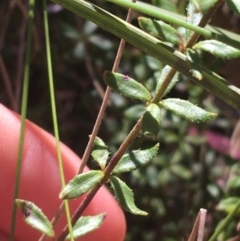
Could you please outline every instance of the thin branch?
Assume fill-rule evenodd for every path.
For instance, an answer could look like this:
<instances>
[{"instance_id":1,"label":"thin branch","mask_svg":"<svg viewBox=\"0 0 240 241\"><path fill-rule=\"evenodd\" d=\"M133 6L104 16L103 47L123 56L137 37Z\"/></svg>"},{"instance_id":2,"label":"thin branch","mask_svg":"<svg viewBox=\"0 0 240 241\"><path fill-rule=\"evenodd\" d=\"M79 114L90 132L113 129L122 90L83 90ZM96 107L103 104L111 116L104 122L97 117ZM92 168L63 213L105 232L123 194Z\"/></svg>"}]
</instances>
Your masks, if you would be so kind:
<instances>
[{"instance_id":1,"label":"thin branch","mask_svg":"<svg viewBox=\"0 0 240 241\"><path fill-rule=\"evenodd\" d=\"M1 55L0 56L0 71L2 75L4 83L8 97L10 101L11 106L13 110L17 110L17 103L15 98L13 92L11 84L11 81L6 68L5 64Z\"/></svg>"},{"instance_id":2,"label":"thin branch","mask_svg":"<svg viewBox=\"0 0 240 241\"><path fill-rule=\"evenodd\" d=\"M207 210L205 209L200 209L200 217L198 231L198 237L197 241L203 241L204 235L204 231L206 216Z\"/></svg>"},{"instance_id":3,"label":"thin branch","mask_svg":"<svg viewBox=\"0 0 240 241\"><path fill-rule=\"evenodd\" d=\"M200 218L200 213L198 213L198 215L193 227L193 228L189 237L188 241L195 241L196 237L197 237L199 224Z\"/></svg>"},{"instance_id":4,"label":"thin branch","mask_svg":"<svg viewBox=\"0 0 240 241\"><path fill-rule=\"evenodd\" d=\"M78 174L83 172L83 170L89 158L95 137L96 137L100 127L109 99L111 92L111 88L107 87L103 101L97 118L91 135L83 156L82 161L82 162L79 169ZM86 197L72 217L72 226L73 226L82 214L82 213L88 205L99 189L102 185L103 185L104 181L103 179L102 182L94 188L92 190ZM113 66L112 71L115 72L117 71L121 60L122 55L125 45L125 40L121 39L119 46ZM109 164L105 171L111 172L111 166L110 164L113 163L116 165L121 156L116 153L112 159ZM68 227L66 226L61 234L58 239L59 241L64 240L68 233ZM130 22L132 18L132 11L130 8L127 15L126 22ZM105 177L106 177L105 181L109 180L108 179L108 176L105 172ZM123 147L125 147L124 153L129 145ZM137 130L136 135L138 134L140 130ZM116 166L112 165L112 169ZM131 1L136 3L136 0ZM134 141L135 137L131 140ZM113 158L115 157L120 157L118 158Z\"/></svg>"},{"instance_id":5,"label":"thin branch","mask_svg":"<svg viewBox=\"0 0 240 241\"><path fill-rule=\"evenodd\" d=\"M77 221L91 201L97 192L104 183L107 182L112 171L122 156L128 148L129 146L135 139L138 135L141 130L141 128L142 118L140 118L133 128L132 130L127 137L113 157L111 159L107 167L104 172L104 176L100 183L98 184L87 194L82 202L78 208L75 212L72 217L72 225L74 226ZM64 241L64 240L68 233L68 228L66 225L64 229L57 240L60 241Z\"/></svg>"},{"instance_id":6,"label":"thin branch","mask_svg":"<svg viewBox=\"0 0 240 241\"><path fill-rule=\"evenodd\" d=\"M19 41L18 50L18 54L16 62L16 66L15 85L15 95L16 103L20 103L20 97L22 85L23 66L24 61L25 43L25 35L27 23L26 19L24 18L22 21L20 34ZM19 109L18 105L16 111Z\"/></svg>"},{"instance_id":7,"label":"thin branch","mask_svg":"<svg viewBox=\"0 0 240 241\"><path fill-rule=\"evenodd\" d=\"M99 112L88 143L83 156L81 164L78 171L78 174L82 173L85 166L89 158L95 137L96 137L100 127L107 106L109 102L109 98L111 93L111 88L107 87L103 100L102 104L100 108ZM75 226L74 225L79 218L82 213L81 212L81 206L85 209L96 193L102 185L103 183L99 185L99 187L95 190L95 194L93 190L92 189L92 194L87 197L89 198L86 197L79 207L77 211L75 212L78 217L75 222L74 215L73 215L72 219L72 226ZM119 46L113 66L112 71L117 71L118 67L120 63L125 44L125 40L121 39ZM51 221L54 226L59 219L64 209L63 208L63 203L62 203L55 216ZM65 238L68 233L68 227L65 227L58 239L59 240L64 240ZM128 22L130 22L132 18L132 11L131 8L128 12L126 20ZM39 241L43 241L47 238L43 234L39 240ZM134 3L137 0L133 0Z\"/></svg>"},{"instance_id":8,"label":"thin branch","mask_svg":"<svg viewBox=\"0 0 240 241\"><path fill-rule=\"evenodd\" d=\"M105 111L108 103L111 91L111 87L107 87L103 101L97 118L92 132L88 143L83 156L81 164L79 169L78 174L82 173L83 170L89 158L95 138L96 137L100 127L104 114ZM117 71L120 63L123 51L125 44L125 40L121 39L118 50L116 56L113 66L112 71L115 72ZM133 10L129 9L128 14L126 20L126 22L130 22L132 18L132 11ZM134 2L135 2L135 0L131 1Z\"/></svg>"}]
</instances>

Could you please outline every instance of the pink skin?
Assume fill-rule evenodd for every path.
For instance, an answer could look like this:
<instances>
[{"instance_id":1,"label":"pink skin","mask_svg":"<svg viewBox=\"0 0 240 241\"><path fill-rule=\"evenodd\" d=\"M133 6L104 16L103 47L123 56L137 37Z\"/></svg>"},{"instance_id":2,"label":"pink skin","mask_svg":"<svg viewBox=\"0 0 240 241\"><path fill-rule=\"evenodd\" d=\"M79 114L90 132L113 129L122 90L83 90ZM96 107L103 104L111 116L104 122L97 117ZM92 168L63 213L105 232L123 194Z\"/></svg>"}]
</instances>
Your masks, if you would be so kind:
<instances>
[{"instance_id":1,"label":"pink skin","mask_svg":"<svg viewBox=\"0 0 240 241\"><path fill-rule=\"evenodd\" d=\"M54 137L27 120L26 126L24 148L21 175L19 198L28 200L33 202L40 207L49 219L53 217L61 202L58 197L58 195L61 189L58 165L56 157L55 141ZM0 105L0 187L0 241L9 240L8 236L10 229L13 195L16 167L20 126L20 119L17 114ZM102 187L90 204L84 214L85 215L98 214L104 212L108 214L102 226L97 230L77 240L84 241L122 241L125 235L126 227L124 215L117 203L107 189ZM65 145L61 144L61 150L66 181L67 182L74 177L79 167L80 159ZM16 227L15 240L20 241L24 241L29 240L33 241L38 240L41 234L37 231L25 224L21 213L18 209ZM64 214L55 229L56 236L58 236L63 226L67 223ZM77 207L82 199L80 199L70 201L71 210L74 211ZM85 171L89 170L86 167Z\"/></svg>"}]
</instances>

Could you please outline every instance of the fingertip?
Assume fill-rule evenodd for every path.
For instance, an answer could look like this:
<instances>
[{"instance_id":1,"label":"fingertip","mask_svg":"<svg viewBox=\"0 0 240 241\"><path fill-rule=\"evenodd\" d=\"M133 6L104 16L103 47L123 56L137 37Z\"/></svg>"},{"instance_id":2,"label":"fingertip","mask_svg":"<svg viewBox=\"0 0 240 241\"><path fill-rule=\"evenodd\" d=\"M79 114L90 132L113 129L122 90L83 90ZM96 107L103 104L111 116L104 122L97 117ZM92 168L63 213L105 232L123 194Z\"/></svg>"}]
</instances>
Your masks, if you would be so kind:
<instances>
[{"instance_id":1,"label":"fingertip","mask_svg":"<svg viewBox=\"0 0 240 241\"><path fill-rule=\"evenodd\" d=\"M59 172L56 154L55 139L49 134L31 122L27 121L25 133L23 158L22 163L20 189L19 198L25 199L33 202L40 207L50 220L54 216L61 202L58 197L58 195L61 189ZM0 129L1 133L0 138L0 198L0 213L5 215L0 215L0 229L6 233L10 230L14 184L16 169L16 165L20 127L20 117L0 104ZM110 193L103 187L99 191L90 204L85 213L87 215L95 215L104 212L108 213L102 226L97 230L79 239L83 241L91 240L106 241L120 241L124 240L126 229L125 217L122 211ZM69 148L62 144L61 149L66 182L73 178L78 170L80 160ZM17 217L16 239L24 241L27 240L37 240L40 236L39 232L26 225L23 220L19 211ZM56 229L57 235L66 223L64 216L57 225ZM72 210L76 209L81 200L70 201Z\"/></svg>"}]
</instances>

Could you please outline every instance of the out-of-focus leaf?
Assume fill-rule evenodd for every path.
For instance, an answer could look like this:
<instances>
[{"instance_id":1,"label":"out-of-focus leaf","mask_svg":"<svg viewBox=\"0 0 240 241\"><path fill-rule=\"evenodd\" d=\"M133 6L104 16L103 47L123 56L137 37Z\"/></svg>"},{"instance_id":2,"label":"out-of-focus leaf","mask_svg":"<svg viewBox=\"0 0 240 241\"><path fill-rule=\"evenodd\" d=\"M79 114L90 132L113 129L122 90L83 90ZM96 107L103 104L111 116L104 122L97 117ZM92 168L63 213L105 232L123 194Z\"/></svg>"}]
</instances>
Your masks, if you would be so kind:
<instances>
[{"instance_id":1,"label":"out-of-focus leaf","mask_svg":"<svg viewBox=\"0 0 240 241\"><path fill-rule=\"evenodd\" d=\"M235 175L239 175L240 177L240 163L238 163L234 164L231 168L231 173L232 171Z\"/></svg>"},{"instance_id":2,"label":"out-of-focus leaf","mask_svg":"<svg viewBox=\"0 0 240 241\"><path fill-rule=\"evenodd\" d=\"M177 9L175 4L173 4L175 3L168 0L152 0L152 3L157 6L161 8L162 9L163 9L173 12L177 12Z\"/></svg>"},{"instance_id":3,"label":"out-of-focus leaf","mask_svg":"<svg viewBox=\"0 0 240 241\"><path fill-rule=\"evenodd\" d=\"M108 51L113 48L113 43L103 36L95 34L89 37L89 42L90 42L96 46L102 49L103 50L108 50Z\"/></svg>"},{"instance_id":4,"label":"out-of-focus leaf","mask_svg":"<svg viewBox=\"0 0 240 241\"><path fill-rule=\"evenodd\" d=\"M80 34L78 30L77 32L77 29L70 25L66 24L62 24L61 27L62 27L62 31L64 34L64 36L70 39L75 40L79 40L81 39L81 35Z\"/></svg>"},{"instance_id":5,"label":"out-of-focus leaf","mask_svg":"<svg viewBox=\"0 0 240 241\"><path fill-rule=\"evenodd\" d=\"M162 138L164 138L164 142L167 143L174 143L179 142L180 138L179 135L173 132L167 132L165 136Z\"/></svg>"},{"instance_id":6,"label":"out-of-focus leaf","mask_svg":"<svg viewBox=\"0 0 240 241\"><path fill-rule=\"evenodd\" d=\"M240 17L240 4L239 0L226 0L226 2L230 9L239 17Z\"/></svg>"},{"instance_id":7,"label":"out-of-focus leaf","mask_svg":"<svg viewBox=\"0 0 240 241\"><path fill-rule=\"evenodd\" d=\"M219 2L219 0L206 0L208 1L204 0L190 0L190 1L195 7L198 11L204 14L208 12L210 9L214 7L217 2Z\"/></svg>"},{"instance_id":8,"label":"out-of-focus leaf","mask_svg":"<svg viewBox=\"0 0 240 241\"><path fill-rule=\"evenodd\" d=\"M196 52L191 49L187 49L186 53L187 59L187 60L189 63L191 67L191 70L190 70L193 76L199 80L202 80L202 75L200 71L198 70L199 68L200 63L201 65L201 60L198 55L197 52Z\"/></svg>"},{"instance_id":9,"label":"out-of-focus leaf","mask_svg":"<svg viewBox=\"0 0 240 241\"><path fill-rule=\"evenodd\" d=\"M156 144L156 145L149 149L143 150L136 150L129 154L125 154L120 160L116 166L113 171L113 173L117 174L134 170L141 166L148 164L152 158L156 156L157 153L159 148L159 144Z\"/></svg>"},{"instance_id":10,"label":"out-of-focus leaf","mask_svg":"<svg viewBox=\"0 0 240 241\"><path fill-rule=\"evenodd\" d=\"M208 52L212 54L216 57L218 57L224 59L229 59L236 58L240 57L240 50L233 47L225 44L216 40L205 40L199 42L193 46L193 49L198 50L203 50Z\"/></svg>"},{"instance_id":11,"label":"out-of-focus leaf","mask_svg":"<svg viewBox=\"0 0 240 241\"><path fill-rule=\"evenodd\" d=\"M144 111L145 107L145 105L139 104L137 105L135 105L130 107L124 111L124 116L128 118L135 119L133 120L139 119L142 115Z\"/></svg>"},{"instance_id":12,"label":"out-of-focus leaf","mask_svg":"<svg viewBox=\"0 0 240 241\"><path fill-rule=\"evenodd\" d=\"M154 72L158 71L161 67L162 66L162 62L161 62L157 59L149 55L146 55L142 58L145 60L146 64L150 69L154 70Z\"/></svg>"},{"instance_id":13,"label":"out-of-focus leaf","mask_svg":"<svg viewBox=\"0 0 240 241\"><path fill-rule=\"evenodd\" d=\"M230 154L232 158L239 159L240 157L240 121L238 121L238 122L234 129L233 133L231 137L230 144Z\"/></svg>"},{"instance_id":14,"label":"out-of-focus leaf","mask_svg":"<svg viewBox=\"0 0 240 241\"><path fill-rule=\"evenodd\" d=\"M163 185L168 183L172 180L172 176L173 176L169 169L163 169L163 170L159 172L158 179L159 183Z\"/></svg>"},{"instance_id":15,"label":"out-of-focus leaf","mask_svg":"<svg viewBox=\"0 0 240 241\"><path fill-rule=\"evenodd\" d=\"M87 192L91 189L98 183L100 182L103 176L103 172L101 171L96 171L92 170L86 173L80 174L76 176L71 180L69 182L62 190L59 195L59 198L62 199L71 199L76 198Z\"/></svg>"},{"instance_id":16,"label":"out-of-focus leaf","mask_svg":"<svg viewBox=\"0 0 240 241\"><path fill-rule=\"evenodd\" d=\"M229 173L229 178L227 182L227 187L231 189L239 188L240 186L240 163L235 163L237 164L232 165L230 175Z\"/></svg>"},{"instance_id":17,"label":"out-of-focus leaf","mask_svg":"<svg viewBox=\"0 0 240 241\"><path fill-rule=\"evenodd\" d=\"M103 222L106 216L106 213L102 213L94 216L82 216L76 223L73 228L73 234L74 238L78 238L82 236L99 228ZM70 239L70 235L69 234L66 238L66 239Z\"/></svg>"},{"instance_id":18,"label":"out-of-focus leaf","mask_svg":"<svg viewBox=\"0 0 240 241\"><path fill-rule=\"evenodd\" d=\"M179 45L183 43L183 41L180 35L177 30L170 25L162 21L153 20L149 18L143 17L139 17L138 20L139 24L142 29L148 33L165 41L170 43Z\"/></svg>"},{"instance_id":19,"label":"out-of-focus leaf","mask_svg":"<svg viewBox=\"0 0 240 241\"><path fill-rule=\"evenodd\" d=\"M189 135L184 138L185 141L194 145L200 145L206 143L206 138L203 136L193 135Z\"/></svg>"},{"instance_id":20,"label":"out-of-focus leaf","mask_svg":"<svg viewBox=\"0 0 240 241\"><path fill-rule=\"evenodd\" d=\"M93 33L98 27L97 25L90 21L86 21L84 25L83 30L85 35L89 35Z\"/></svg>"},{"instance_id":21,"label":"out-of-focus leaf","mask_svg":"<svg viewBox=\"0 0 240 241\"><path fill-rule=\"evenodd\" d=\"M151 99L151 95L149 91L140 83L126 75L121 74L108 71L105 71L104 75L104 79L107 85L108 85L118 93L130 98L143 100L144 101L148 101Z\"/></svg>"},{"instance_id":22,"label":"out-of-focus leaf","mask_svg":"<svg viewBox=\"0 0 240 241\"><path fill-rule=\"evenodd\" d=\"M234 178L230 178L230 180L228 180L227 184L228 188L234 188L232 189L237 188L239 188L240 186L240 177L232 177Z\"/></svg>"},{"instance_id":23,"label":"out-of-focus leaf","mask_svg":"<svg viewBox=\"0 0 240 241\"><path fill-rule=\"evenodd\" d=\"M91 154L94 159L99 165L101 168L101 170L105 170L104 169L106 165L107 160L109 156L108 148L102 140L98 137L96 137L94 141L94 143L93 150Z\"/></svg>"},{"instance_id":24,"label":"out-of-focus leaf","mask_svg":"<svg viewBox=\"0 0 240 241\"><path fill-rule=\"evenodd\" d=\"M155 91L155 95L166 78L169 73L169 72L172 68L171 67L167 65L168 66L166 66L162 69L160 77L159 77ZM176 72L176 73L172 79L170 83L165 91L163 96L167 95L176 84L179 80L179 72Z\"/></svg>"},{"instance_id":25,"label":"out-of-focus leaf","mask_svg":"<svg viewBox=\"0 0 240 241\"><path fill-rule=\"evenodd\" d=\"M81 41L79 41L75 46L73 50L73 54L74 56L75 57L79 59L83 59L85 55L85 51L83 42Z\"/></svg>"},{"instance_id":26,"label":"out-of-focus leaf","mask_svg":"<svg viewBox=\"0 0 240 241\"><path fill-rule=\"evenodd\" d=\"M239 197L232 197L225 199L220 201L220 202L217 207L217 210L226 211L224 212L230 213L236 206L240 199ZM237 213L238 215L240 214L240 210L239 209Z\"/></svg>"},{"instance_id":27,"label":"out-of-focus leaf","mask_svg":"<svg viewBox=\"0 0 240 241\"><path fill-rule=\"evenodd\" d=\"M159 104L165 108L182 117L192 122L196 123L200 123L205 122L214 118L217 115L214 113L208 112L194 105L188 101L179 99L171 98L161 101Z\"/></svg>"},{"instance_id":28,"label":"out-of-focus leaf","mask_svg":"<svg viewBox=\"0 0 240 241\"><path fill-rule=\"evenodd\" d=\"M138 215L143 215L143 216L147 215L147 213L137 208L134 202L134 199L132 190L122 181L118 178L114 176L111 176L110 179L113 189L117 199L123 208L127 211L133 214Z\"/></svg>"},{"instance_id":29,"label":"out-of-focus leaf","mask_svg":"<svg viewBox=\"0 0 240 241\"><path fill-rule=\"evenodd\" d=\"M142 120L142 129L143 133L145 136L153 138L156 137L159 131L160 127L161 118L161 114L160 107L157 105L153 103L151 103L147 107Z\"/></svg>"},{"instance_id":30,"label":"out-of-focus leaf","mask_svg":"<svg viewBox=\"0 0 240 241\"><path fill-rule=\"evenodd\" d=\"M54 231L51 223L48 219L44 214L40 208L38 207L33 203L29 201L18 199L16 199L16 203L17 205L20 209L21 210L24 217L25 222L29 225L35 229L39 230L42 233L48 236L53 237L55 236Z\"/></svg>"},{"instance_id":31,"label":"out-of-focus leaf","mask_svg":"<svg viewBox=\"0 0 240 241\"><path fill-rule=\"evenodd\" d=\"M214 184L208 184L206 188L209 193L212 197L217 198L219 197L220 191L218 186Z\"/></svg>"},{"instance_id":32,"label":"out-of-focus leaf","mask_svg":"<svg viewBox=\"0 0 240 241\"><path fill-rule=\"evenodd\" d=\"M172 173L173 173L179 177L185 179L190 179L192 175L191 171L183 166L181 165L175 165L177 164L171 166L171 168Z\"/></svg>"},{"instance_id":33,"label":"out-of-focus leaf","mask_svg":"<svg viewBox=\"0 0 240 241\"><path fill-rule=\"evenodd\" d=\"M150 205L154 208L152 209L156 210L158 216L162 216L166 215L167 210L166 210L163 200L162 200L159 198L153 198L155 197L151 198L150 203Z\"/></svg>"}]
</instances>

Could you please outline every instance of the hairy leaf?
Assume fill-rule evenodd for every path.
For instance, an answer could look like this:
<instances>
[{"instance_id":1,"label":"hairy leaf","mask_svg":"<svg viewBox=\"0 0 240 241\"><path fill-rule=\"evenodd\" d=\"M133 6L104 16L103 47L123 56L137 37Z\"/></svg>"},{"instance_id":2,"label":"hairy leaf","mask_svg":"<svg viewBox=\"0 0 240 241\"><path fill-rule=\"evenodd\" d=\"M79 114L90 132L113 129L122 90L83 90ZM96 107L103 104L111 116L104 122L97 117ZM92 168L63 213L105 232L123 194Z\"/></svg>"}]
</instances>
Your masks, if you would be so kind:
<instances>
[{"instance_id":1,"label":"hairy leaf","mask_svg":"<svg viewBox=\"0 0 240 241\"><path fill-rule=\"evenodd\" d=\"M88 233L93 231L99 228L103 222L106 216L106 213L102 213L94 216L82 216L76 223L73 228L73 234L74 238L78 238L87 234ZM69 234L66 238L66 239L70 239L70 235Z\"/></svg>"},{"instance_id":2,"label":"hairy leaf","mask_svg":"<svg viewBox=\"0 0 240 241\"><path fill-rule=\"evenodd\" d=\"M186 52L187 60L189 63L191 67L191 72L194 77L200 80L202 80L203 77L200 71L198 70L201 63L201 60L197 52L196 52L191 49L187 49Z\"/></svg>"},{"instance_id":3,"label":"hairy leaf","mask_svg":"<svg viewBox=\"0 0 240 241\"><path fill-rule=\"evenodd\" d=\"M117 199L120 203L123 208L127 211L136 215L147 215L147 213L137 208L134 202L134 199L132 190L122 181L118 178L114 176L111 176L110 179L113 189Z\"/></svg>"},{"instance_id":4,"label":"hairy leaf","mask_svg":"<svg viewBox=\"0 0 240 241\"><path fill-rule=\"evenodd\" d=\"M156 144L156 145L149 149L143 150L136 150L129 154L125 154L120 160L116 166L113 171L114 174L120 174L118 173L128 172L136 169L141 166L148 164L152 158L156 156L157 153L159 148L159 144Z\"/></svg>"},{"instance_id":5,"label":"hairy leaf","mask_svg":"<svg viewBox=\"0 0 240 241\"><path fill-rule=\"evenodd\" d=\"M98 137L96 137L94 141L94 143L93 150L91 154L95 161L98 163L102 170L105 168L107 160L109 156L109 153L107 147L103 141Z\"/></svg>"},{"instance_id":6,"label":"hairy leaf","mask_svg":"<svg viewBox=\"0 0 240 241\"><path fill-rule=\"evenodd\" d=\"M142 29L148 33L165 41L170 43L179 45L183 43L183 41L180 34L179 34L177 30L170 25L162 21L153 20L149 18L143 17L139 17L138 20L139 24Z\"/></svg>"},{"instance_id":7,"label":"hairy leaf","mask_svg":"<svg viewBox=\"0 0 240 241\"><path fill-rule=\"evenodd\" d=\"M200 123L205 122L214 118L217 114L209 112L208 112L197 106L193 104L188 101L179 99L171 98L161 101L159 104L165 108L182 117L192 122L196 123Z\"/></svg>"},{"instance_id":8,"label":"hairy leaf","mask_svg":"<svg viewBox=\"0 0 240 241\"><path fill-rule=\"evenodd\" d=\"M190 78L197 84L203 87L234 107L238 109L240 108L240 96L236 91L229 87L229 84L221 77L215 73L201 66L200 66L203 79L200 81L192 76L189 72L189 66L184 55L180 53L173 48L167 46L159 40L141 30L93 4L86 1L80 0L73 1L67 0L53 0L57 3L75 13L95 23L99 26L119 37L124 39L131 44L136 47L179 71ZM230 32L210 27L208 27L209 30L195 26L180 19L183 18L175 13L173 17L167 12L145 3L141 2L134 3L128 0L111 0L111 2L127 7L165 21L188 28L208 38L212 38L213 36L217 39L230 44L238 48L240 44L239 36Z\"/></svg>"},{"instance_id":9,"label":"hairy leaf","mask_svg":"<svg viewBox=\"0 0 240 241\"><path fill-rule=\"evenodd\" d=\"M158 133L160 128L161 116L160 107L157 105L153 103L152 103L150 104L149 104L143 116L142 125L142 131L145 136L152 137L152 138L156 137Z\"/></svg>"},{"instance_id":10,"label":"hairy leaf","mask_svg":"<svg viewBox=\"0 0 240 241\"><path fill-rule=\"evenodd\" d=\"M240 57L240 50L233 47L225 44L216 40L205 40L199 42L193 46L193 49L198 50L203 50L208 52L212 54L216 57L218 57L224 59L229 59L236 58Z\"/></svg>"},{"instance_id":11,"label":"hairy leaf","mask_svg":"<svg viewBox=\"0 0 240 241\"><path fill-rule=\"evenodd\" d=\"M162 69L161 74L158 80L157 85L155 90L155 94L156 94L163 82L167 76L169 72L172 68L171 67L167 65L168 66L166 66ZM179 72L176 72L176 73L172 79L170 83L165 91L163 96L167 95L169 93L179 80Z\"/></svg>"},{"instance_id":12,"label":"hairy leaf","mask_svg":"<svg viewBox=\"0 0 240 241\"><path fill-rule=\"evenodd\" d=\"M117 92L122 95L130 98L137 99L145 101L147 101L151 99L151 95L149 91L140 83L126 75L121 74L108 71L105 71L104 75L104 79L107 85L109 86Z\"/></svg>"},{"instance_id":13,"label":"hairy leaf","mask_svg":"<svg viewBox=\"0 0 240 241\"><path fill-rule=\"evenodd\" d=\"M103 176L103 172L101 171L96 171L92 170L86 173L80 174L76 176L71 180L69 182L62 190L59 195L59 198L62 199L71 199L76 198L87 192L91 189L99 182L100 182Z\"/></svg>"},{"instance_id":14,"label":"hairy leaf","mask_svg":"<svg viewBox=\"0 0 240 241\"><path fill-rule=\"evenodd\" d=\"M20 209L21 210L24 217L25 222L29 225L35 229L39 230L42 233L48 236L53 237L55 236L54 231L51 223L48 219L44 214L40 208L38 207L33 203L32 202L20 199L16 199L15 201L17 205Z\"/></svg>"},{"instance_id":15,"label":"hairy leaf","mask_svg":"<svg viewBox=\"0 0 240 241\"><path fill-rule=\"evenodd\" d=\"M201 12L197 9L195 5L190 2L187 7L187 22L197 26L200 22L203 16L202 12ZM186 29L186 40L188 40L192 33L193 34L194 32L188 29Z\"/></svg>"}]
</instances>

